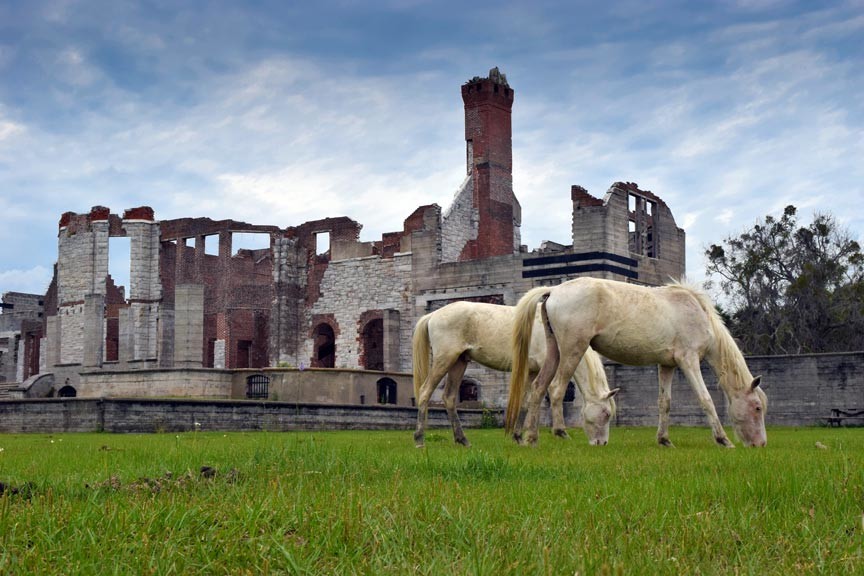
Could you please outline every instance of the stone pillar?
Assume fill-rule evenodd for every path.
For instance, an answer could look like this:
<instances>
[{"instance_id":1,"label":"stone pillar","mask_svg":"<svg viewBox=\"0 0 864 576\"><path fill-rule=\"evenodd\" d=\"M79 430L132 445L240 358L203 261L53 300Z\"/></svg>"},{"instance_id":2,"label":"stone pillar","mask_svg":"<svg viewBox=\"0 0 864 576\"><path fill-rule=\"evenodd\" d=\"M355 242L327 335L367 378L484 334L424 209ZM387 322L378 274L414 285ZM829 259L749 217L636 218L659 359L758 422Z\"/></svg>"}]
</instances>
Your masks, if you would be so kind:
<instances>
[{"instance_id":1,"label":"stone pillar","mask_svg":"<svg viewBox=\"0 0 864 576\"><path fill-rule=\"evenodd\" d=\"M60 322L58 316L49 316L46 320L46 329L44 353L45 355L45 366L43 372L47 372L52 371L53 367L60 363Z\"/></svg>"},{"instance_id":2,"label":"stone pillar","mask_svg":"<svg viewBox=\"0 0 864 576\"><path fill-rule=\"evenodd\" d=\"M84 336L83 367L101 367L104 356L104 327L105 307L103 294L87 294L84 299L83 324Z\"/></svg>"},{"instance_id":3,"label":"stone pillar","mask_svg":"<svg viewBox=\"0 0 864 576\"><path fill-rule=\"evenodd\" d=\"M400 371L400 311L393 309L388 309L383 311L383 367L385 371Z\"/></svg>"},{"instance_id":4,"label":"stone pillar","mask_svg":"<svg viewBox=\"0 0 864 576\"><path fill-rule=\"evenodd\" d=\"M23 382L24 378L25 352L25 339L19 336L17 338L17 354L16 377L16 382ZM11 345L10 350L11 352Z\"/></svg>"},{"instance_id":5,"label":"stone pillar","mask_svg":"<svg viewBox=\"0 0 864 576\"><path fill-rule=\"evenodd\" d=\"M204 307L204 285L184 284L175 287L174 365L176 368L203 367Z\"/></svg>"},{"instance_id":6,"label":"stone pillar","mask_svg":"<svg viewBox=\"0 0 864 576\"><path fill-rule=\"evenodd\" d=\"M122 365L127 363L135 358L134 351L135 340L134 335L134 322L132 316L132 309L128 307L119 309L119 333L118 360Z\"/></svg>"},{"instance_id":7,"label":"stone pillar","mask_svg":"<svg viewBox=\"0 0 864 576\"><path fill-rule=\"evenodd\" d=\"M214 368L224 369L226 364L225 349L225 340L219 340L214 341Z\"/></svg>"}]
</instances>

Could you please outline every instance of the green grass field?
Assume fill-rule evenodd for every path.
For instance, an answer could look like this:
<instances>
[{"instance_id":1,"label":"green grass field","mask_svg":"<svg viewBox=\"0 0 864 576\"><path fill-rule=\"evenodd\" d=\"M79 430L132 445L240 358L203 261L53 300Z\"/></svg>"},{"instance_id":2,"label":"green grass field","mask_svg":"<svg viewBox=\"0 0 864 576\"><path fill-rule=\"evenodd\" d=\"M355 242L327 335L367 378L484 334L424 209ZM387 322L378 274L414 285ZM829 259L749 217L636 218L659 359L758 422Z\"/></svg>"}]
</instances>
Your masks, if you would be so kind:
<instances>
[{"instance_id":1,"label":"green grass field","mask_svg":"<svg viewBox=\"0 0 864 576\"><path fill-rule=\"evenodd\" d=\"M254 433L198 433L146 435L69 434L65 435L0 435L0 574L584 574L864 574L864 429L769 429L768 449L716 448L707 429L672 428L673 450L655 446L653 429L613 429L608 447L589 447L578 429L569 443L544 432L537 449L514 446L499 430L468 430L472 449L453 446L448 430L431 431L425 450L415 450L410 432Z\"/></svg>"}]
</instances>

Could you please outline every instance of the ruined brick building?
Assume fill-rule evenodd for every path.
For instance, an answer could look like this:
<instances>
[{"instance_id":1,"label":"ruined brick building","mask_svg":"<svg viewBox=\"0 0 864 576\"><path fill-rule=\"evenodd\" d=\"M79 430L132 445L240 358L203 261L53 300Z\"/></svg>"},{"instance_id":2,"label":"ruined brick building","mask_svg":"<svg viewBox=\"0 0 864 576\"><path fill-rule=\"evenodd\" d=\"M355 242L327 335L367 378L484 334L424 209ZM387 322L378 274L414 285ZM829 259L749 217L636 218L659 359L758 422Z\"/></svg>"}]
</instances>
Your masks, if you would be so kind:
<instances>
[{"instance_id":1,"label":"ruined brick building","mask_svg":"<svg viewBox=\"0 0 864 576\"><path fill-rule=\"evenodd\" d=\"M400 372L411 371L411 334L418 317L457 299L512 304L528 289L586 275L655 285L684 274L685 236L662 199L632 183L615 182L603 197L595 197L579 186L572 186L572 244L545 243L531 252L520 241L521 210L512 185L511 111L515 92L496 68L487 77L471 79L461 87L465 115L466 175L449 208L436 205L420 206L405 219L403 228L370 242L359 242L360 224L347 217L334 217L286 227L201 218L158 220L150 207L131 208L119 215L99 206L84 214L64 213L59 222L58 257L53 282L42 300L37 332L31 317L15 344L15 377L20 381L40 372L70 372L208 367L230 369L281 366L337 367ZM474 367L467 373L462 397L496 405L504 398L504 378ZM116 286L108 273L108 246L111 237L128 237L131 254L130 286ZM232 237L239 233L264 235L266 248L233 250ZM0 350L8 366L11 352L0 330ZM66 379L67 393L74 393L75 377Z\"/></svg>"}]
</instances>

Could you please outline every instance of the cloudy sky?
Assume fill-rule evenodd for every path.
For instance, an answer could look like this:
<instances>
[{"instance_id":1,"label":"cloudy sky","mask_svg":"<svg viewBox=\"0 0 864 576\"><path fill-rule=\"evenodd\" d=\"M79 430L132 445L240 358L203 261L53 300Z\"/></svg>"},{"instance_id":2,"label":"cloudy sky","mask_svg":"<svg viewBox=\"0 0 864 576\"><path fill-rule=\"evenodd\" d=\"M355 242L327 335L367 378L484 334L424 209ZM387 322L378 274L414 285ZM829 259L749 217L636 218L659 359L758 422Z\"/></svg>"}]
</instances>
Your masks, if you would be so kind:
<instances>
[{"instance_id":1,"label":"cloudy sky","mask_svg":"<svg viewBox=\"0 0 864 576\"><path fill-rule=\"evenodd\" d=\"M814 210L831 212L860 240L864 225L864 0L837 2L750 0L713 2L439 1L424 0L287 2L6 0L0 3L0 291L44 292L50 280L60 214L104 204L120 215L125 208L152 205L158 219L200 216L285 227L328 216L348 216L364 224L362 240L379 239L382 232L401 230L404 219L421 203L448 206L464 175L464 135L460 84L498 65L516 92L513 114L514 188L523 208L523 242L533 249L544 239L570 243L570 186L577 183L600 197L614 181L632 181L664 198L687 233L687 274L695 280L704 277L703 249L794 203L806 222Z\"/></svg>"}]
</instances>

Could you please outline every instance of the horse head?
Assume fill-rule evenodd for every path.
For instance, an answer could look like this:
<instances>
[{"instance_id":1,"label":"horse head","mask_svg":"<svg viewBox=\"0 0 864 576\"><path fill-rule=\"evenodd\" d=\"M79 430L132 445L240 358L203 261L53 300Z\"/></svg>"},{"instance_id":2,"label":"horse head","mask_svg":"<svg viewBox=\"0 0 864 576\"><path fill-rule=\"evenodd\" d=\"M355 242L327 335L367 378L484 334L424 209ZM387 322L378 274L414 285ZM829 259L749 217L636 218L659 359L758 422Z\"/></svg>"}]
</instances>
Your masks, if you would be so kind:
<instances>
[{"instance_id":1,"label":"horse head","mask_svg":"<svg viewBox=\"0 0 864 576\"><path fill-rule=\"evenodd\" d=\"M609 438L609 432L610 424L616 409L613 397L619 392L620 388L616 388L602 395L598 398L592 399L585 398L583 403L582 412L583 428L588 438L590 445L607 445Z\"/></svg>"},{"instance_id":2,"label":"horse head","mask_svg":"<svg viewBox=\"0 0 864 576\"><path fill-rule=\"evenodd\" d=\"M737 436L747 446L764 447L767 443L767 437L764 420L767 404L767 397L760 386L761 376L757 376L750 384L731 396L729 407L729 414Z\"/></svg>"}]
</instances>

